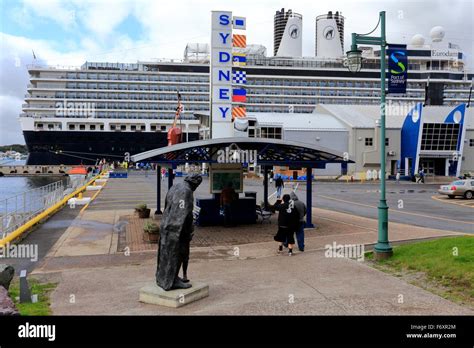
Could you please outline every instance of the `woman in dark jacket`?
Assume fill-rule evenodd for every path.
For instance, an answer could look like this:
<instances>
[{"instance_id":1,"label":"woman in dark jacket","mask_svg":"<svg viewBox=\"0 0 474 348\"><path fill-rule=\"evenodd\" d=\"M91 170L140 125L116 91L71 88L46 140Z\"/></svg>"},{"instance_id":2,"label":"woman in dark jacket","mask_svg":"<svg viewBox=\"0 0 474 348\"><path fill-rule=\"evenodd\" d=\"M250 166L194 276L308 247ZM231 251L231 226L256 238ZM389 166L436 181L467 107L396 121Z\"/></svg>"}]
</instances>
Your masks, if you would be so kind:
<instances>
[{"instance_id":1,"label":"woman in dark jacket","mask_svg":"<svg viewBox=\"0 0 474 348\"><path fill-rule=\"evenodd\" d=\"M279 212L278 221L278 231L274 238L274 240L280 243L278 250L280 253L283 249L283 243L287 242L289 251L288 250L288 255L291 256L293 247L295 243L294 237L294 233L296 232L299 222L299 214L294 206L294 202L290 199L290 195L286 194L283 197L283 202L277 202L275 205L275 210Z\"/></svg>"}]
</instances>

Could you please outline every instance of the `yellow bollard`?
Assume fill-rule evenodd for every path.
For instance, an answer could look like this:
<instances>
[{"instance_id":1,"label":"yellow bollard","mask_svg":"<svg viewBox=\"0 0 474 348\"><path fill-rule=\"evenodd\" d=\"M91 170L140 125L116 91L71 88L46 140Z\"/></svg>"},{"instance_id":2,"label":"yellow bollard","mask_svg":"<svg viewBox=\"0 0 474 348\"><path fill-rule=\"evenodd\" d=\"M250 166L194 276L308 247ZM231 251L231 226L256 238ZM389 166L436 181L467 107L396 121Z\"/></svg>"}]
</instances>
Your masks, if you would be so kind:
<instances>
[{"instance_id":1,"label":"yellow bollard","mask_svg":"<svg viewBox=\"0 0 474 348\"><path fill-rule=\"evenodd\" d=\"M83 197L83 195L81 191L80 193L79 193L77 198L80 199L84 198Z\"/></svg>"}]
</instances>

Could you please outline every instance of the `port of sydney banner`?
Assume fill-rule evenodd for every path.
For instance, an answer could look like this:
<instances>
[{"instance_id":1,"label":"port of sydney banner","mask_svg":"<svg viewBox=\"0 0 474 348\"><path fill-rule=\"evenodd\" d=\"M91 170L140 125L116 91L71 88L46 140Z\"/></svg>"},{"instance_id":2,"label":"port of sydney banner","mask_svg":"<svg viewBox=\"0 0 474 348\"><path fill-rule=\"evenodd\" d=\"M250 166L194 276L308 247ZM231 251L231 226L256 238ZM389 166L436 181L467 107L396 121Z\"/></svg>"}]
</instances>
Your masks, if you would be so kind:
<instances>
[{"instance_id":1,"label":"port of sydney banner","mask_svg":"<svg viewBox=\"0 0 474 348\"><path fill-rule=\"evenodd\" d=\"M408 71L408 59L407 54L406 45L389 45L387 50L388 62L388 94L405 94L406 92L407 81Z\"/></svg>"}]
</instances>

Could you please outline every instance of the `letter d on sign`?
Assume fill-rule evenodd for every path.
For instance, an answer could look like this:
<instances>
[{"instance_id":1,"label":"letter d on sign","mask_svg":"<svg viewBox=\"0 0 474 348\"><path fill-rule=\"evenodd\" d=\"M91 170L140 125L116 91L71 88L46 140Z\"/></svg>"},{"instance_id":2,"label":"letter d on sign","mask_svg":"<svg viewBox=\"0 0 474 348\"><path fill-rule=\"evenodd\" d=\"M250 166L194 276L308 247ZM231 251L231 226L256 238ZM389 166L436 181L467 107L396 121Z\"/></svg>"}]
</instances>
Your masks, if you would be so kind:
<instances>
[{"instance_id":1,"label":"letter d on sign","mask_svg":"<svg viewBox=\"0 0 474 348\"><path fill-rule=\"evenodd\" d=\"M219 52L219 61L220 63L229 62L231 58L229 53L225 52Z\"/></svg>"}]
</instances>

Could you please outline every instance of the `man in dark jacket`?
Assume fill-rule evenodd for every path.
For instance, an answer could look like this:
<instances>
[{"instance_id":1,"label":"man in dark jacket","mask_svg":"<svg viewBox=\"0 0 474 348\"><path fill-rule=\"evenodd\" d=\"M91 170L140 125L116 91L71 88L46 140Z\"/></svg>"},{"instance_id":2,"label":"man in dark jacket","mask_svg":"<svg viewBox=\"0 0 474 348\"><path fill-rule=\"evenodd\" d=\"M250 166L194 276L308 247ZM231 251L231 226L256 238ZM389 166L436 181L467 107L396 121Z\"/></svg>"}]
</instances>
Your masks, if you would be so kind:
<instances>
[{"instance_id":1,"label":"man in dark jacket","mask_svg":"<svg viewBox=\"0 0 474 348\"><path fill-rule=\"evenodd\" d=\"M299 222L298 227L296 231L296 238L298 246L299 251L304 251L304 234L305 218L307 211L306 206L303 202L298 199L297 195L293 192L291 192L289 197L293 200L295 208L298 212L299 216Z\"/></svg>"},{"instance_id":2,"label":"man in dark jacket","mask_svg":"<svg viewBox=\"0 0 474 348\"><path fill-rule=\"evenodd\" d=\"M298 212L295 207L294 202L290 199L290 195L286 194L283 197L283 202L279 201L275 204L275 210L279 212L278 221L278 231L274 238L274 240L280 243L278 250L280 253L283 249L283 243L288 243L288 255L291 256L293 247L295 243L294 234L298 228L299 216Z\"/></svg>"}]
</instances>

